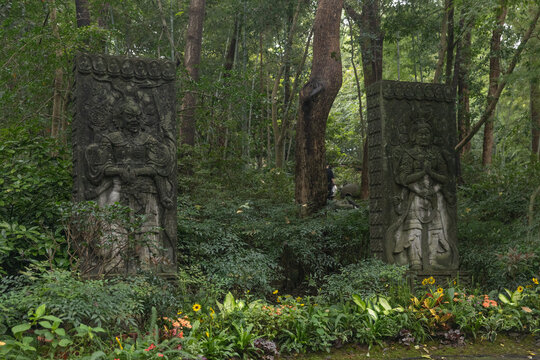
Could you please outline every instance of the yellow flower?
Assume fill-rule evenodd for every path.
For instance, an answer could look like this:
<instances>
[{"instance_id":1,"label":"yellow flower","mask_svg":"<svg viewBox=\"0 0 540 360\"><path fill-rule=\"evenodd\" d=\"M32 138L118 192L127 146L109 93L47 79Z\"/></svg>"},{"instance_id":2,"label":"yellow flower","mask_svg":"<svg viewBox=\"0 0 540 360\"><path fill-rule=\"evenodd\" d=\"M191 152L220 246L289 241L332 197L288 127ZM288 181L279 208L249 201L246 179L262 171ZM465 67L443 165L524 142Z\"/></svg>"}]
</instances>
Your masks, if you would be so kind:
<instances>
[{"instance_id":1,"label":"yellow flower","mask_svg":"<svg viewBox=\"0 0 540 360\"><path fill-rule=\"evenodd\" d=\"M281 300L281 296L278 296L277 300L275 300L279 303Z\"/></svg>"},{"instance_id":2,"label":"yellow flower","mask_svg":"<svg viewBox=\"0 0 540 360\"><path fill-rule=\"evenodd\" d=\"M517 288L517 292L520 293L522 293L524 289L523 286L518 286Z\"/></svg>"},{"instance_id":3,"label":"yellow flower","mask_svg":"<svg viewBox=\"0 0 540 360\"><path fill-rule=\"evenodd\" d=\"M435 280L432 275L429 279L428 277L428 280L429 284L433 285L435 282Z\"/></svg>"},{"instance_id":4,"label":"yellow flower","mask_svg":"<svg viewBox=\"0 0 540 360\"><path fill-rule=\"evenodd\" d=\"M300 306L303 307L304 305L304 303L301 303Z\"/></svg>"},{"instance_id":5,"label":"yellow flower","mask_svg":"<svg viewBox=\"0 0 540 360\"><path fill-rule=\"evenodd\" d=\"M422 281L422 285L424 286L428 284L428 279L426 278L425 277Z\"/></svg>"},{"instance_id":6,"label":"yellow flower","mask_svg":"<svg viewBox=\"0 0 540 360\"><path fill-rule=\"evenodd\" d=\"M209 337L209 333L207 330L205 333L207 337Z\"/></svg>"},{"instance_id":7,"label":"yellow flower","mask_svg":"<svg viewBox=\"0 0 540 360\"><path fill-rule=\"evenodd\" d=\"M192 308L193 310L193 311L197 312L201 310L201 305L196 303L197 304L194 304Z\"/></svg>"},{"instance_id":8,"label":"yellow flower","mask_svg":"<svg viewBox=\"0 0 540 360\"><path fill-rule=\"evenodd\" d=\"M0 342L0 346L2 346L6 345L6 343L1 341Z\"/></svg>"},{"instance_id":9,"label":"yellow flower","mask_svg":"<svg viewBox=\"0 0 540 360\"><path fill-rule=\"evenodd\" d=\"M180 309L177 313L177 315L181 315L182 313L182 312Z\"/></svg>"},{"instance_id":10,"label":"yellow flower","mask_svg":"<svg viewBox=\"0 0 540 360\"><path fill-rule=\"evenodd\" d=\"M437 293L441 293L442 295L443 291L443 290L440 286L437 290Z\"/></svg>"},{"instance_id":11,"label":"yellow flower","mask_svg":"<svg viewBox=\"0 0 540 360\"><path fill-rule=\"evenodd\" d=\"M301 297L297 297L296 300L298 302L299 302L303 299Z\"/></svg>"},{"instance_id":12,"label":"yellow flower","mask_svg":"<svg viewBox=\"0 0 540 360\"><path fill-rule=\"evenodd\" d=\"M539 282L538 278L534 277L532 278L532 282L536 284L537 286L539 283Z\"/></svg>"},{"instance_id":13,"label":"yellow flower","mask_svg":"<svg viewBox=\"0 0 540 360\"><path fill-rule=\"evenodd\" d=\"M118 344L120 349L123 350L123 346L122 345L119 338L117 337L115 338Z\"/></svg>"},{"instance_id":14,"label":"yellow flower","mask_svg":"<svg viewBox=\"0 0 540 360\"><path fill-rule=\"evenodd\" d=\"M453 282L454 287L455 286L457 285L457 281L455 279Z\"/></svg>"},{"instance_id":15,"label":"yellow flower","mask_svg":"<svg viewBox=\"0 0 540 360\"><path fill-rule=\"evenodd\" d=\"M273 291L273 293L274 295L278 293L278 290L277 289Z\"/></svg>"}]
</instances>

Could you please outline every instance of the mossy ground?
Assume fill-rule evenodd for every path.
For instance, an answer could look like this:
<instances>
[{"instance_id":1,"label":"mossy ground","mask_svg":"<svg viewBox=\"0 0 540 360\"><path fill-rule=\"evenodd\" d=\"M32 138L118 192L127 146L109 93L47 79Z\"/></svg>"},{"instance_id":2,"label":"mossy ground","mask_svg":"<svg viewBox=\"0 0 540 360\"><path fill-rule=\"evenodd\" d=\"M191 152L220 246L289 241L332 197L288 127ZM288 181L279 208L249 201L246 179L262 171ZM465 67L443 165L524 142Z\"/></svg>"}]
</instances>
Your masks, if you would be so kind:
<instances>
[{"instance_id":1,"label":"mossy ground","mask_svg":"<svg viewBox=\"0 0 540 360\"><path fill-rule=\"evenodd\" d=\"M382 346L374 345L370 348L366 345L350 345L335 349L328 353L318 353L292 356L288 359L309 360L336 360L340 359L349 360L374 359L458 359L462 358L467 359L540 359L540 337L528 336L498 336L495 342L485 340L467 341L465 346L456 346L442 345L434 341L419 345L409 347L396 343L387 343Z\"/></svg>"}]
</instances>

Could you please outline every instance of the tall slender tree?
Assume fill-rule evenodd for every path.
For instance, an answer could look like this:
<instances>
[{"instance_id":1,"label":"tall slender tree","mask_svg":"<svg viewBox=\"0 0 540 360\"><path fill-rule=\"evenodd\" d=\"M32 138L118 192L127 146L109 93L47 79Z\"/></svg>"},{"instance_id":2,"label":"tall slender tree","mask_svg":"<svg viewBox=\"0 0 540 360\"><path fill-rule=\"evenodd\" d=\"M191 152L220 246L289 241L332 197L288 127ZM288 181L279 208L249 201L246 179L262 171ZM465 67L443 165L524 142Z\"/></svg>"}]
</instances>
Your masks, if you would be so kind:
<instances>
[{"instance_id":1,"label":"tall slender tree","mask_svg":"<svg viewBox=\"0 0 540 360\"><path fill-rule=\"evenodd\" d=\"M191 0L189 10L189 19L184 57L184 66L192 82L196 83L199 79L199 68L201 56L201 52L205 4L205 0ZM195 92L191 91L187 91L184 96L181 109L182 117L182 121L180 129L180 140L181 144L185 144L193 146L195 143L195 124L196 126L195 110L197 101Z\"/></svg>"},{"instance_id":2,"label":"tall slender tree","mask_svg":"<svg viewBox=\"0 0 540 360\"><path fill-rule=\"evenodd\" d=\"M375 82L382 80L383 43L384 37L381 27L380 0L365 0L362 7L362 12L358 13L351 5L344 4L347 13L357 25L361 31L360 44L362 59L362 66L364 78L364 88L366 89ZM367 136L363 146L362 172L361 183L361 195L363 199L367 199L369 195L369 150Z\"/></svg>"},{"instance_id":3,"label":"tall slender tree","mask_svg":"<svg viewBox=\"0 0 540 360\"><path fill-rule=\"evenodd\" d=\"M507 0L500 0L499 5L496 9L496 22L495 27L493 30L490 45L490 61L489 80L488 99L494 97L497 91L498 84L501 73L501 40L503 28L508 10L507 4ZM494 143L494 113L492 113L487 120L484 126L484 134L482 160L482 166L490 166L492 162L492 155Z\"/></svg>"},{"instance_id":4,"label":"tall slender tree","mask_svg":"<svg viewBox=\"0 0 540 360\"><path fill-rule=\"evenodd\" d=\"M343 4L343 0L319 0L314 22L313 59L310 79L301 90L299 100L300 106L296 134L296 143L295 196L296 202L302 205L302 213L307 214L318 210L326 204L327 190L327 179L325 169L325 142L326 124L329 112L342 83L342 72L340 48L340 21Z\"/></svg>"}]
</instances>

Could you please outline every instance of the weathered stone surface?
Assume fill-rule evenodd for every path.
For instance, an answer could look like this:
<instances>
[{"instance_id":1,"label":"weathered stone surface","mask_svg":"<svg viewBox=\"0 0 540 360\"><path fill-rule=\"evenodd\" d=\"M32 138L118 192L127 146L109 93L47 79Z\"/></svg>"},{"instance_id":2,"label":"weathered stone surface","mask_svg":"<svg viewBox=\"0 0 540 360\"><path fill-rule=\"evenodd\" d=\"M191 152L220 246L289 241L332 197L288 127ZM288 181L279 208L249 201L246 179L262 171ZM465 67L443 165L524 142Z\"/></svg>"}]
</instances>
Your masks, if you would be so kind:
<instances>
[{"instance_id":1,"label":"weathered stone surface","mask_svg":"<svg viewBox=\"0 0 540 360\"><path fill-rule=\"evenodd\" d=\"M458 267L456 217L455 153L453 149L456 141L454 100L451 88L444 85L389 81L382 81L372 85L367 91L370 171L370 229L371 251L387 262L410 266L412 270L450 270Z\"/></svg>"},{"instance_id":2,"label":"weathered stone surface","mask_svg":"<svg viewBox=\"0 0 540 360\"><path fill-rule=\"evenodd\" d=\"M174 272L176 267L176 164L175 77L175 67L171 62L158 60L79 54L75 60L74 119L73 128L74 188L74 201L95 201L101 207L118 203L132 209L132 216L142 215L144 219L135 234L128 235L130 230L111 225L105 230L108 241L96 239L88 254L92 259L94 273L129 273L141 268L161 272Z\"/></svg>"}]
</instances>

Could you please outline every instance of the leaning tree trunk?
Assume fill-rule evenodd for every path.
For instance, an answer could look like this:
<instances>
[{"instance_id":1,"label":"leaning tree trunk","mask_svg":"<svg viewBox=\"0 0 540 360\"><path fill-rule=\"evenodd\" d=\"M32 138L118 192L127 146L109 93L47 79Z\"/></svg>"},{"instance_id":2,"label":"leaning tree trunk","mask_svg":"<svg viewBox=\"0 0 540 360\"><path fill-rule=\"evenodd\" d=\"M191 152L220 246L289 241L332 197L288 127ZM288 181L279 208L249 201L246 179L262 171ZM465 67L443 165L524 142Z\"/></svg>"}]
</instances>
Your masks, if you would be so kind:
<instances>
[{"instance_id":1,"label":"leaning tree trunk","mask_svg":"<svg viewBox=\"0 0 540 360\"><path fill-rule=\"evenodd\" d=\"M342 83L342 73L340 49L340 22L343 0L319 0L314 22L313 56L312 69L309 81L303 87L299 96L299 112L296 135L296 146L295 195L296 202L302 205L302 214L306 215L320 209L326 204L327 190L327 178L325 168L325 140L326 124L329 112Z\"/></svg>"},{"instance_id":2,"label":"leaning tree trunk","mask_svg":"<svg viewBox=\"0 0 540 360\"><path fill-rule=\"evenodd\" d=\"M184 58L184 66L193 83L199 80L198 68L200 64L205 3L205 0L191 0L189 11L189 22L187 31L187 35ZM180 140L181 144L185 144L193 146L195 142L195 121L196 95L194 91L187 91L183 98L181 110L182 116L182 122L180 130Z\"/></svg>"},{"instance_id":3,"label":"leaning tree trunk","mask_svg":"<svg viewBox=\"0 0 540 360\"><path fill-rule=\"evenodd\" d=\"M507 12L507 7L506 0L501 0L500 5L497 9L497 20L492 35L490 46L490 63L489 80L488 99L492 98L496 95L501 70L500 66L501 60L500 49L501 51L501 40L502 32ZM484 138L483 145L482 164L484 167L492 164L492 156L494 141L494 117L493 112L484 125Z\"/></svg>"}]
</instances>

